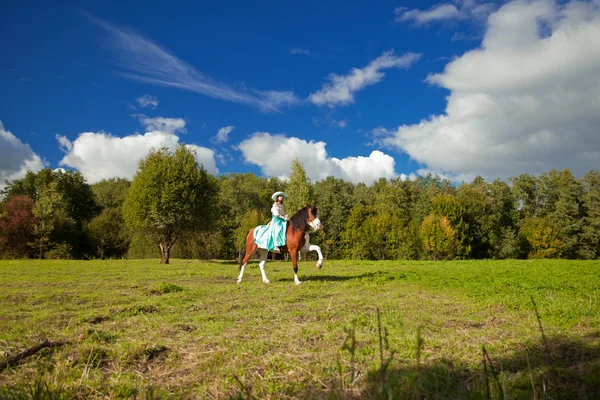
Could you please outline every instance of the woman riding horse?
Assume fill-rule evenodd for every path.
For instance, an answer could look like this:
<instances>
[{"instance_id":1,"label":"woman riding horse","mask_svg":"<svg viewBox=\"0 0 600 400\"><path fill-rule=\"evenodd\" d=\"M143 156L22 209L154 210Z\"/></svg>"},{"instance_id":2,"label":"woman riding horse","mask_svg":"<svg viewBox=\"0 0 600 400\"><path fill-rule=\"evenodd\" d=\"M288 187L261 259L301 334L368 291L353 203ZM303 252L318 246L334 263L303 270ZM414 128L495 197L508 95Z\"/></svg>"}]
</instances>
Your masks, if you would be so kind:
<instances>
[{"instance_id":1,"label":"woman riding horse","mask_svg":"<svg viewBox=\"0 0 600 400\"><path fill-rule=\"evenodd\" d=\"M272 207L271 211L272 215L272 219L268 225L261 225L256 228L254 234L254 242L260 247L270 251L281 252L280 247L286 244L285 230L286 228L286 222L289 218L285 211L283 204L284 198L287 198L287 194L281 191L276 191L271 197L275 202Z\"/></svg>"},{"instance_id":2,"label":"woman riding horse","mask_svg":"<svg viewBox=\"0 0 600 400\"><path fill-rule=\"evenodd\" d=\"M323 257L319 247L314 245L309 245L309 227L316 231L320 229L322 226L317 214L318 207L312 207L308 204L285 222L282 221L285 227L284 236L285 241L283 246L278 242L268 240L272 237L265 232L266 226L259 226L251 229L247 235L246 240L246 248L243 252L240 262L240 272L237 282L241 284L243 277L244 269L252 254L258 249L260 257L260 267L263 283L270 283L265 273L264 269L269 251L268 247L275 245L271 243L279 243L280 251L285 253L289 252L294 270L294 281L297 285L301 283L297 276L298 270L297 261L299 250L304 249L311 251L317 251L319 258L317 262L317 267L321 268L323 261ZM280 217L274 213L271 225L279 223ZM267 241L262 241L264 235L267 239ZM275 198L279 197L274 194ZM255 239L260 236L259 240Z\"/></svg>"}]
</instances>

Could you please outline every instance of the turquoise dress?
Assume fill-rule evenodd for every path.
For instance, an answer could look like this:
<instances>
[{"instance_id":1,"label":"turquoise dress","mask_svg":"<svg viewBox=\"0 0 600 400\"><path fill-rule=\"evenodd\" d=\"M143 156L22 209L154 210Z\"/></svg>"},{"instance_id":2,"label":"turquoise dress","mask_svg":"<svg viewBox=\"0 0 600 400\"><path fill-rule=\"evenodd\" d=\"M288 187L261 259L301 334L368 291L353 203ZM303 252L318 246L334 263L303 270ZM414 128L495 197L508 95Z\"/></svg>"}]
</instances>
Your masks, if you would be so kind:
<instances>
[{"instance_id":1,"label":"turquoise dress","mask_svg":"<svg viewBox=\"0 0 600 400\"><path fill-rule=\"evenodd\" d=\"M286 245L286 222L284 218L285 212L283 205L279 205L275 203L272 208L272 214L273 214L271 222L267 225L258 226L254 231L254 242L259 246L257 247L266 249L270 251L275 249L275 247L280 247Z\"/></svg>"}]
</instances>

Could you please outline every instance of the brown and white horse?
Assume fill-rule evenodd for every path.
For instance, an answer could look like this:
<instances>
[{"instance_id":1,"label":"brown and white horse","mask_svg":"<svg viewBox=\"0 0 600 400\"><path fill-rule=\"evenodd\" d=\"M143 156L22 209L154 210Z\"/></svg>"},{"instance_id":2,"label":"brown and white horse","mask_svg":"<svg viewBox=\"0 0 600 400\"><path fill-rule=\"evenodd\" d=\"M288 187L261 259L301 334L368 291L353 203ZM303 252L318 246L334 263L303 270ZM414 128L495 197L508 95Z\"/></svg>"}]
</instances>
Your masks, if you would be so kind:
<instances>
[{"instance_id":1,"label":"brown and white horse","mask_svg":"<svg viewBox=\"0 0 600 400\"><path fill-rule=\"evenodd\" d=\"M286 227L286 245L280 247L282 253L289 253L291 257L294 273L294 281L297 285L301 283L297 276L298 270L297 260L300 250L317 251L319 257L316 266L321 269L323 262L323 256L319 246L309 244L309 227L316 231L322 228L322 224L317 216L318 207L312 207L308 204L290 218ZM265 266L269 250L258 247L254 240L254 234L256 227L249 230L246 239L246 248L242 255L240 262L240 273L236 282L241 284L243 277L245 267L253 253L258 249L260 258L260 267L263 283L270 283L265 272Z\"/></svg>"}]
</instances>

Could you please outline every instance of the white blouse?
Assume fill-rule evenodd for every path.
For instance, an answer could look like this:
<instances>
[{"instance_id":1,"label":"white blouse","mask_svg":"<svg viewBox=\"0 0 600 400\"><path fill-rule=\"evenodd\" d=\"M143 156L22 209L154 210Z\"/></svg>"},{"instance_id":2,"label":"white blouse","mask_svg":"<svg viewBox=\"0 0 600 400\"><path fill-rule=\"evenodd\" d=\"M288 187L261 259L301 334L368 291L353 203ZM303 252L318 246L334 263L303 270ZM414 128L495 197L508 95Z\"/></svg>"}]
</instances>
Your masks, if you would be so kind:
<instances>
[{"instance_id":1,"label":"white blouse","mask_svg":"<svg viewBox=\"0 0 600 400\"><path fill-rule=\"evenodd\" d=\"M281 205L274 203L271 210L272 214L276 216L283 217L286 215L285 209L282 203Z\"/></svg>"}]
</instances>

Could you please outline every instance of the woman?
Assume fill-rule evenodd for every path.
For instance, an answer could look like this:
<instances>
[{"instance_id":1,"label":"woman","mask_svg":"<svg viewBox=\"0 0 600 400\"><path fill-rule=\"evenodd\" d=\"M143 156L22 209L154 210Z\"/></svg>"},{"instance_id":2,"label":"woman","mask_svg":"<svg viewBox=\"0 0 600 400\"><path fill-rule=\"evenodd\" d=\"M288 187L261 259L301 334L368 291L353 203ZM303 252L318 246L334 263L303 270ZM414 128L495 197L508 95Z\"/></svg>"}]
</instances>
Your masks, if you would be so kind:
<instances>
[{"instance_id":1,"label":"woman","mask_svg":"<svg viewBox=\"0 0 600 400\"><path fill-rule=\"evenodd\" d=\"M285 246L286 240L286 222L288 219L283 203L285 198L287 198L287 194L281 191L277 191L272 195L272 199L275 200L271 210L272 214L272 219L269 224L257 227L254 233L254 241L260 248L264 248L270 251L280 252L279 246Z\"/></svg>"}]
</instances>

